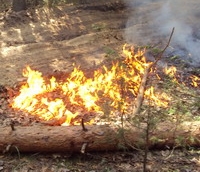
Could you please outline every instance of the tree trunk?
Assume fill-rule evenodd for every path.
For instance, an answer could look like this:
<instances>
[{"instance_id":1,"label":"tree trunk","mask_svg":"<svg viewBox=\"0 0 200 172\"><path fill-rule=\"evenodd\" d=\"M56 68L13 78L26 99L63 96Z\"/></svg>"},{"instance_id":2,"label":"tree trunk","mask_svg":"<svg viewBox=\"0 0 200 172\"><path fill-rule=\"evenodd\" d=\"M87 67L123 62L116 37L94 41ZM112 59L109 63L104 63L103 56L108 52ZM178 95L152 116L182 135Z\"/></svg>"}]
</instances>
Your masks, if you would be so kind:
<instances>
[{"instance_id":1,"label":"tree trunk","mask_svg":"<svg viewBox=\"0 0 200 172\"><path fill-rule=\"evenodd\" d=\"M26 0L12 0L12 9L17 12L19 11L26 10Z\"/></svg>"},{"instance_id":2,"label":"tree trunk","mask_svg":"<svg viewBox=\"0 0 200 172\"><path fill-rule=\"evenodd\" d=\"M124 136L120 135L121 131L123 131L118 128L112 128L109 126L105 126L91 125L86 127L88 131L83 131L82 126L43 126L5 127L0 127L0 151L3 152L11 151L28 152L77 152L100 151L110 151L133 147L143 148L145 145L144 130L132 127L128 130L124 130ZM163 124L159 125L155 131L150 133L150 137L149 148L163 148L176 146L180 147L187 146L200 146L200 122L190 122L177 126L170 124Z\"/></svg>"}]
</instances>

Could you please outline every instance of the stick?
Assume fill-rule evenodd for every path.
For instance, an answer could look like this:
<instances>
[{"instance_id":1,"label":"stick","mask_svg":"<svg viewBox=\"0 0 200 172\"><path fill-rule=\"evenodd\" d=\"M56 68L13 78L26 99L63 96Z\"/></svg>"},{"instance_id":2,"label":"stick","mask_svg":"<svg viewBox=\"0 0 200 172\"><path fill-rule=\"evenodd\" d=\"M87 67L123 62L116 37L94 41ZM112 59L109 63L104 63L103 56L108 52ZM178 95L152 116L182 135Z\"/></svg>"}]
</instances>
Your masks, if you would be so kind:
<instances>
[{"instance_id":1,"label":"stick","mask_svg":"<svg viewBox=\"0 0 200 172\"><path fill-rule=\"evenodd\" d=\"M148 65L145 70L144 73L140 86L136 100L136 107L133 111L133 116L137 115L139 112L141 108L142 103L144 98L144 93L145 89L148 76L150 69L157 64L158 61L161 60L161 59L163 55L170 43L173 35L174 31L175 28L173 28L168 41L166 46L165 47L161 52L154 62Z\"/></svg>"},{"instance_id":2,"label":"stick","mask_svg":"<svg viewBox=\"0 0 200 172\"><path fill-rule=\"evenodd\" d=\"M82 117L81 122L81 124L83 131L88 131L84 124L84 119Z\"/></svg>"},{"instance_id":3,"label":"stick","mask_svg":"<svg viewBox=\"0 0 200 172\"><path fill-rule=\"evenodd\" d=\"M133 109L133 114L134 116L138 114L140 110L144 97L144 93L145 89L148 76L150 68L151 68L151 65L150 65L145 69L144 73L140 86L139 91L138 89L138 94L136 98L136 106L134 110Z\"/></svg>"},{"instance_id":4,"label":"stick","mask_svg":"<svg viewBox=\"0 0 200 172\"><path fill-rule=\"evenodd\" d=\"M156 61L151 65L154 66L155 66L159 60L161 60L162 57L164 53L168 47L171 41L175 28L173 27L168 41L164 49L161 51L156 59Z\"/></svg>"}]
</instances>

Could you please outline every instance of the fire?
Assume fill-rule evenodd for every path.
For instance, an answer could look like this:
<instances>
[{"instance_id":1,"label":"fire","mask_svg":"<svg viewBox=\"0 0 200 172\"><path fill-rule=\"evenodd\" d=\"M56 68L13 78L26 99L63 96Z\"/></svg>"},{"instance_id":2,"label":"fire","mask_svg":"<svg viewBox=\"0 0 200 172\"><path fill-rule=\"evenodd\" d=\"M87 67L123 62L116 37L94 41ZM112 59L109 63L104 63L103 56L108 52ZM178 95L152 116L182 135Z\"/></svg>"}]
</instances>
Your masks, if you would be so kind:
<instances>
[{"instance_id":1,"label":"fire","mask_svg":"<svg viewBox=\"0 0 200 172\"><path fill-rule=\"evenodd\" d=\"M192 79L191 85L195 87L196 87L200 86L200 77L193 75L191 76L190 77L191 81Z\"/></svg>"},{"instance_id":2,"label":"fire","mask_svg":"<svg viewBox=\"0 0 200 172\"><path fill-rule=\"evenodd\" d=\"M167 66L164 70L165 74L170 75L168 76L174 77L176 73L177 70L176 67L172 66L168 68Z\"/></svg>"},{"instance_id":3,"label":"fire","mask_svg":"<svg viewBox=\"0 0 200 172\"><path fill-rule=\"evenodd\" d=\"M177 82L175 83L180 83L179 81L179 77L177 73L177 68L173 66L169 67L164 68L164 73L170 77L171 78L173 78L173 81ZM187 81L189 78L189 84L194 87L196 88L200 86L200 78L198 76L192 75L188 77L187 76ZM184 85L186 85L186 83L184 82L180 82Z\"/></svg>"},{"instance_id":4,"label":"fire","mask_svg":"<svg viewBox=\"0 0 200 172\"><path fill-rule=\"evenodd\" d=\"M176 78L176 76L177 70L175 66L171 66L169 67L165 67L164 69L164 73L170 77L171 79L172 77L174 82L178 82Z\"/></svg>"},{"instance_id":5,"label":"fire","mask_svg":"<svg viewBox=\"0 0 200 172\"><path fill-rule=\"evenodd\" d=\"M160 95L155 94L154 87L151 86L150 88L145 91L145 95L148 99L148 97L152 100L155 105L162 107L168 107L168 101L170 101L170 97L166 94L164 93L158 94Z\"/></svg>"},{"instance_id":6,"label":"fire","mask_svg":"<svg viewBox=\"0 0 200 172\"><path fill-rule=\"evenodd\" d=\"M122 110L126 112L131 104L136 98L144 72L146 67L153 62L146 62L144 54L145 50L140 50L135 52L133 48L129 49L124 46L123 48L124 58L123 60L113 63L112 66L105 66L93 72L92 76L88 76L78 67L74 68L70 75L63 76L62 80L56 79L54 76L49 79L44 77L41 72L32 69L28 66L23 72L23 76L27 78L26 84L22 85L19 92L19 95L14 98L11 106L15 109L20 109L38 117L43 120L64 119L63 125L78 124L76 120L79 116L84 117L89 112L97 114L106 113L106 108L111 112L108 113L115 114L114 111L120 111ZM154 94L154 88L152 87L147 89L144 96L146 97L150 97L157 106L162 106L166 107L168 99L166 95L163 96ZM105 107L107 104L109 107Z\"/></svg>"}]
</instances>

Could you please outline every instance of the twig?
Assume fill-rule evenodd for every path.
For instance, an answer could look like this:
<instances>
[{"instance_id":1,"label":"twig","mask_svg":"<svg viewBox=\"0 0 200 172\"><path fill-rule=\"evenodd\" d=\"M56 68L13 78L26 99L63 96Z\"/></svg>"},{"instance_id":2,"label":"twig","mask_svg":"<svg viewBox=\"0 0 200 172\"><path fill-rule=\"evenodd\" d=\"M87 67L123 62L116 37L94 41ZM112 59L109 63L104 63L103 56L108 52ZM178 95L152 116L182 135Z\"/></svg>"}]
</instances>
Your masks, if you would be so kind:
<instances>
[{"instance_id":1,"label":"twig","mask_svg":"<svg viewBox=\"0 0 200 172\"><path fill-rule=\"evenodd\" d=\"M151 106L151 100L149 97L148 101L149 105L148 103L149 106L148 107L146 123L147 125L145 131L145 147L144 151L143 166L143 172L146 172L147 170L148 157L149 149L149 144L150 132L152 125L152 121L151 123L152 117L153 117L151 113L151 108L150 110Z\"/></svg>"},{"instance_id":2,"label":"twig","mask_svg":"<svg viewBox=\"0 0 200 172\"><path fill-rule=\"evenodd\" d=\"M9 149L10 150L12 145L10 144L6 146L5 150L3 150L3 154L7 153L8 151L9 153Z\"/></svg>"},{"instance_id":3,"label":"twig","mask_svg":"<svg viewBox=\"0 0 200 172\"><path fill-rule=\"evenodd\" d=\"M146 136L145 141L145 147L144 151L143 166L143 172L146 172L147 170L147 163L148 159L146 158L148 158L149 148L149 140L150 126L150 115L148 111L147 120L147 124L146 131L145 136L146 134L145 138Z\"/></svg>"},{"instance_id":4,"label":"twig","mask_svg":"<svg viewBox=\"0 0 200 172\"><path fill-rule=\"evenodd\" d=\"M14 125L15 125L14 121L11 121L10 124L12 131L16 130L15 129Z\"/></svg>"},{"instance_id":5,"label":"twig","mask_svg":"<svg viewBox=\"0 0 200 172\"><path fill-rule=\"evenodd\" d=\"M89 144L87 143L83 143L82 147L81 148L81 153L84 154L87 146Z\"/></svg>"},{"instance_id":6,"label":"twig","mask_svg":"<svg viewBox=\"0 0 200 172\"><path fill-rule=\"evenodd\" d=\"M178 146L174 146L169 154L165 159L166 160L170 158L174 152L174 151L177 147Z\"/></svg>"},{"instance_id":7,"label":"twig","mask_svg":"<svg viewBox=\"0 0 200 172\"><path fill-rule=\"evenodd\" d=\"M84 123L84 119L82 117L81 122L81 124L83 131L87 131L89 130L85 127Z\"/></svg>"},{"instance_id":8,"label":"twig","mask_svg":"<svg viewBox=\"0 0 200 172\"><path fill-rule=\"evenodd\" d=\"M15 150L16 149L19 159L21 158L20 153L20 152L17 146L14 146Z\"/></svg>"},{"instance_id":9,"label":"twig","mask_svg":"<svg viewBox=\"0 0 200 172\"><path fill-rule=\"evenodd\" d=\"M144 97L144 93L146 85L147 79L151 66L152 65L148 65L144 72L144 73L140 86L139 91L138 89L138 94L136 98L136 103L135 107L136 106L134 110L133 111L133 116L137 115L139 113Z\"/></svg>"},{"instance_id":10,"label":"twig","mask_svg":"<svg viewBox=\"0 0 200 172\"><path fill-rule=\"evenodd\" d=\"M136 106L134 110L133 111L133 116L137 115L139 113L144 97L144 93L145 89L148 76L150 69L157 64L158 61L161 60L161 59L163 55L170 43L173 35L174 31L175 28L173 28L168 41L166 46L165 47L161 52L154 62L148 65L145 70L143 76L140 86L139 91L138 89L138 94L136 98Z\"/></svg>"},{"instance_id":11,"label":"twig","mask_svg":"<svg viewBox=\"0 0 200 172\"><path fill-rule=\"evenodd\" d=\"M161 60L162 57L164 53L168 47L171 41L172 37L174 33L175 28L173 27L168 41L165 47L159 54L155 61L152 65L153 66L155 66L159 60Z\"/></svg>"}]
</instances>

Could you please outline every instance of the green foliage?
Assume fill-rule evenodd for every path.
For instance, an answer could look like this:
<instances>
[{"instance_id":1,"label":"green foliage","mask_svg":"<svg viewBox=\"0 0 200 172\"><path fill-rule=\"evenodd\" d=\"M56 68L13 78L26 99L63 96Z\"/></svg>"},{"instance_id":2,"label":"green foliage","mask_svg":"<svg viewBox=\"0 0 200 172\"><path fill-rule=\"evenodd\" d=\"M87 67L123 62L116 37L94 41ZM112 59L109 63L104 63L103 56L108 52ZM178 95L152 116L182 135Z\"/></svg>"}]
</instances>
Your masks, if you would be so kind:
<instances>
[{"instance_id":1,"label":"green foliage","mask_svg":"<svg viewBox=\"0 0 200 172\"><path fill-rule=\"evenodd\" d=\"M111 60L113 60L119 58L119 56L117 52L115 52L117 51L109 47L104 47L105 54L105 58L106 57Z\"/></svg>"},{"instance_id":2,"label":"green foliage","mask_svg":"<svg viewBox=\"0 0 200 172\"><path fill-rule=\"evenodd\" d=\"M92 24L92 26L93 30L98 31L103 31L101 30L105 29L106 26L105 23L94 23L96 24Z\"/></svg>"},{"instance_id":3,"label":"green foliage","mask_svg":"<svg viewBox=\"0 0 200 172\"><path fill-rule=\"evenodd\" d=\"M156 48L152 48L152 50L151 50L153 54L158 54L162 52L162 49L158 48L154 47Z\"/></svg>"},{"instance_id":4,"label":"green foliage","mask_svg":"<svg viewBox=\"0 0 200 172\"><path fill-rule=\"evenodd\" d=\"M163 139L161 139L155 136L151 136L153 137L150 137L149 141L153 144L161 143L165 140Z\"/></svg>"},{"instance_id":5,"label":"green foliage","mask_svg":"<svg viewBox=\"0 0 200 172\"><path fill-rule=\"evenodd\" d=\"M176 55L175 55L173 56L169 59L174 60L180 57Z\"/></svg>"},{"instance_id":6,"label":"green foliage","mask_svg":"<svg viewBox=\"0 0 200 172\"><path fill-rule=\"evenodd\" d=\"M182 147L186 147L187 146L186 142L186 138L181 136L176 136L175 140L175 144L177 147L181 146Z\"/></svg>"},{"instance_id":7,"label":"green foliage","mask_svg":"<svg viewBox=\"0 0 200 172\"><path fill-rule=\"evenodd\" d=\"M124 141L124 139L121 138L125 138L124 137L124 132L125 132L124 128L120 127L119 127L117 132L117 136L119 139L120 140L122 139ZM125 142L121 142L119 142L118 145L117 145L120 150L126 150L127 148Z\"/></svg>"}]
</instances>

